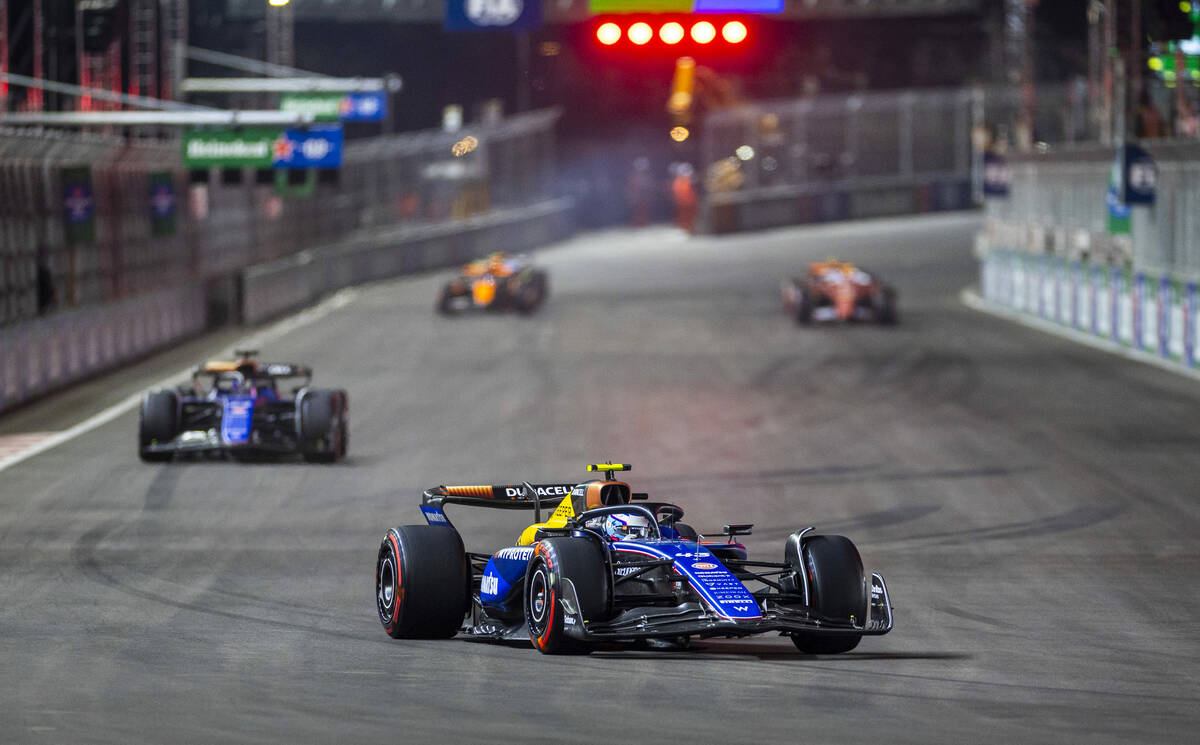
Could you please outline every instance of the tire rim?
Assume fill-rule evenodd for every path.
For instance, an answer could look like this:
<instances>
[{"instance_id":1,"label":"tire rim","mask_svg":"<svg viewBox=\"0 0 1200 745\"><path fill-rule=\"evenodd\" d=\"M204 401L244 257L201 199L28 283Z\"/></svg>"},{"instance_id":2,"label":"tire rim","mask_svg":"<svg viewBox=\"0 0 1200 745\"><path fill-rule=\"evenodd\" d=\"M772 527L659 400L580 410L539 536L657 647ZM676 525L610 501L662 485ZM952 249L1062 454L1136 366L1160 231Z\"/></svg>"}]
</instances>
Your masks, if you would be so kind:
<instances>
[{"instance_id":1,"label":"tire rim","mask_svg":"<svg viewBox=\"0 0 1200 745\"><path fill-rule=\"evenodd\" d=\"M379 578L377 582L377 601L381 618L387 621L391 621L392 611L396 598L396 574L392 556L388 553L383 558L379 567Z\"/></svg>"},{"instance_id":2,"label":"tire rim","mask_svg":"<svg viewBox=\"0 0 1200 745\"><path fill-rule=\"evenodd\" d=\"M529 616L530 624L536 636L540 636L544 629L548 608L548 597L546 576L543 566L539 566L531 578L529 586Z\"/></svg>"}]
</instances>

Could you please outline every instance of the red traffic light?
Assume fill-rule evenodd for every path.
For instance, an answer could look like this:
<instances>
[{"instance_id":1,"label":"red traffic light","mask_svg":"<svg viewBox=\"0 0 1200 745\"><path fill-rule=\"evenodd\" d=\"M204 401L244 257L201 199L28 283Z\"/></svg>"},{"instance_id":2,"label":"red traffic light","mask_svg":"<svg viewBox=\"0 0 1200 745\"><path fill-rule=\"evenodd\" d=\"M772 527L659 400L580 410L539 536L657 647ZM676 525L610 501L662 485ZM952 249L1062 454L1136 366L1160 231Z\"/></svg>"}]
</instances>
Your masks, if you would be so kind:
<instances>
[{"instance_id":1,"label":"red traffic light","mask_svg":"<svg viewBox=\"0 0 1200 745\"><path fill-rule=\"evenodd\" d=\"M644 45L651 41L654 34L650 24L643 22L635 22L627 29L627 35L630 41L637 45Z\"/></svg>"},{"instance_id":2,"label":"red traffic light","mask_svg":"<svg viewBox=\"0 0 1200 745\"><path fill-rule=\"evenodd\" d=\"M603 44L609 46L617 43L621 38L622 34L622 30L616 23L606 22L601 25L597 28L596 35L597 39Z\"/></svg>"},{"instance_id":3,"label":"red traffic light","mask_svg":"<svg viewBox=\"0 0 1200 745\"><path fill-rule=\"evenodd\" d=\"M712 23L704 20L693 25L691 29L691 36L694 41L700 44L707 44L713 41L716 36L716 31Z\"/></svg>"},{"instance_id":4,"label":"red traffic light","mask_svg":"<svg viewBox=\"0 0 1200 745\"><path fill-rule=\"evenodd\" d=\"M640 18L614 17L602 21L595 29L596 40L602 45L608 47L619 46L623 40L637 47L655 48L704 45L709 45L718 42L724 45L739 45L748 40L750 31L745 21L726 18L695 20L695 16L663 16L651 15Z\"/></svg>"},{"instance_id":5,"label":"red traffic light","mask_svg":"<svg viewBox=\"0 0 1200 745\"><path fill-rule=\"evenodd\" d=\"M739 21L731 21L724 24L721 33L725 41L731 44L736 44L745 40L748 34L745 24Z\"/></svg>"},{"instance_id":6,"label":"red traffic light","mask_svg":"<svg viewBox=\"0 0 1200 745\"><path fill-rule=\"evenodd\" d=\"M669 45L673 45L678 43L683 40L685 34L682 24L673 21L667 23L660 27L659 32L659 38L665 43Z\"/></svg>"}]
</instances>

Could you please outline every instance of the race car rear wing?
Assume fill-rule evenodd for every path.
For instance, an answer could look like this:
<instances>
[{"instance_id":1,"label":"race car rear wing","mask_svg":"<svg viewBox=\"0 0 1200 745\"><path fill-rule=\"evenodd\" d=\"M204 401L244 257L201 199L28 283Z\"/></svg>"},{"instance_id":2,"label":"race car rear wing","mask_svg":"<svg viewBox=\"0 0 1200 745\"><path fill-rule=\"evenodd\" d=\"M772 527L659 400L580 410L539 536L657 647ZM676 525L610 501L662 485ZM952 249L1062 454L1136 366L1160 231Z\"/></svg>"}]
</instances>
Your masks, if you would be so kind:
<instances>
[{"instance_id":1,"label":"race car rear wing","mask_svg":"<svg viewBox=\"0 0 1200 745\"><path fill-rule=\"evenodd\" d=\"M427 489L422 496L422 505L439 508L445 504L459 504L504 509L539 510L541 506L558 502L569 496L576 483L557 483L540 485L526 484L448 486L443 485Z\"/></svg>"},{"instance_id":2,"label":"race car rear wing","mask_svg":"<svg viewBox=\"0 0 1200 745\"><path fill-rule=\"evenodd\" d=\"M259 363L255 374L263 377L282 378L304 378L310 381L313 376L313 370L308 366L289 363ZM193 372L193 378L205 375L218 375L224 373L239 372L239 368L246 363L235 361L209 361L196 366Z\"/></svg>"}]
</instances>

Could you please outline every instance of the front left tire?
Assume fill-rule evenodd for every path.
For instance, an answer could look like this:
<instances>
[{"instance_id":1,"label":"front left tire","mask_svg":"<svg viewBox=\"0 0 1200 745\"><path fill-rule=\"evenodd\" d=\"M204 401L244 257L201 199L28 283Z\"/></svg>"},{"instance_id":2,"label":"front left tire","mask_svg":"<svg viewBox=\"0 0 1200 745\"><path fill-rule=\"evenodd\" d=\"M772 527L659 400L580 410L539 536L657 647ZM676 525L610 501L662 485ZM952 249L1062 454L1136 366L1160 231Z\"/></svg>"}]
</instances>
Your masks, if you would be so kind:
<instances>
[{"instance_id":1,"label":"front left tire","mask_svg":"<svg viewBox=\"0 0 1200 745\"><path fill-rule=\"evenodd\" d=\"M376 594L378 615L386 633L393 638L449 638L457 633L470 606L470 569L460 535L453 528L429 525L410 525L392 528L385 535L378 552L376 574Z\"/></svg>"},{"instance_id":2,"label":"front left tire","mask_svg":"<svg viewBox=\"0 0 1200 745\"><path fill-rule=\"evenodd\" d=\"M524 594L524 614L532 645L544 654L588 654L593 650L590 644L571 637L566 631L566 614L562 601L568 579L575 590L574 596L579 604L578 611L585 621L604 620L611 614L612 581L611 573L603 553L604 549L595 539L575 537L545 538L538 543L526 570Z\"/></svg>"},{"instance_id":3,"label":"front left tire","mask_svg":"<svg viewBox=\"0 0 1200 745\"><path fill-rule=\"evenodd\" d=\"M178 433L179 400L175 390L158 390L148 394L143 398L139 420L139 457L146 462L163 462L170 461L173 454L169 452L158 452L148 449L152 445L169 443L174 440Z\"/></svg>"},{"instance_id":4,"label":"front left tire","mask_svg":"<svg viewBox=\"0 0 1200 745\"><path fill-rule=\"evenodd\" d=\"M322 389L310 389L297 401L297 418L299 422L301 454L306 462L331 463L345 457L348 447L348 396L344 390Z\"/></svg>"}]
</instances>

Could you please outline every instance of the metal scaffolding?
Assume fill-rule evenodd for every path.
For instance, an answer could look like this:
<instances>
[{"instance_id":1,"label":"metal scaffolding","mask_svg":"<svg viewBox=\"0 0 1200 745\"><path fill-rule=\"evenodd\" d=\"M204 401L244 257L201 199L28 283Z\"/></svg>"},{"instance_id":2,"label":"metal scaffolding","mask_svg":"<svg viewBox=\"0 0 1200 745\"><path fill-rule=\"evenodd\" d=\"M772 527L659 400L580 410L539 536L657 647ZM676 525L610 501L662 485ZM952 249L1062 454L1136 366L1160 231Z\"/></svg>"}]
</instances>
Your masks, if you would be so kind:
<instances>
[{"instance_id":1,"label":"metal scaffolding","mask_svg":"<svg viewBox=\"0 0 1200 745\"><path fill-rule=\"evenodd\" d=\"M272 64L293 67L295 62L294 47L294 13L291 3L280 6L269 6L266 10L266 27L267 61Z\"/></svg>"},{"instance_id":2,"label":"metal scaffolding","mask_svg":"<svg viewBox=\"0 0 1200 745\"><path fill-rule=\"evenodd\" d=\"M157 0L130 0L129 14L130 72L130 95L154 97L158 96L158 49Z\"/></svg>"},{"instance_id":3,"label":"metal scaffolding","mask_svg":"<svg viewBox=\"0 0 1200 745\"><path fill-rule=\"evenodd\" d=\"M180 99L182 94L181 82L187 75L185 51L188 38L188 0L159 0L160 7L161 39L161 99Z\"/></svg>"}]
</instances>

